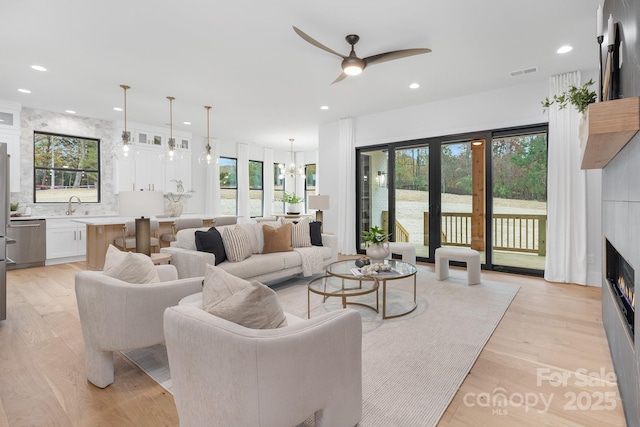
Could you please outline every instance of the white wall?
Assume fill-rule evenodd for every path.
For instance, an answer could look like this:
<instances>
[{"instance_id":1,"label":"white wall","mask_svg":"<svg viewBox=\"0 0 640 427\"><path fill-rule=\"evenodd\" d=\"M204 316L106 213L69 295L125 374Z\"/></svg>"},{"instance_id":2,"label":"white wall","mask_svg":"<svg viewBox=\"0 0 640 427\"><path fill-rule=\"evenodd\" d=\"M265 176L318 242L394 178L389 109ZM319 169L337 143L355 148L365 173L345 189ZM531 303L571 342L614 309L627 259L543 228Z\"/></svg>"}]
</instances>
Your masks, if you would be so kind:
<instances>
[{"instance_id":1,"label":"white wall","mask_svg":"<svg viewBox=\"0 0 640 427\"><path fill-rule=\"evenodd\" d=\"M430 137L543 123L548 122L548 118L541 105L541 101L548 96L549 84L547 78L520 85L422 105L361 116L355 118L355 146L360 147ZM335 156L338 151L339 134L338 121L321 125L319 133L319 179L323 194L330 194L331 208L324 212L324 230L333 231L338 230L338 221L348 221L351 225L351 232L355 234L356 218L343 218L344 207L337 206L338 190L345 178L343 172L338 171ZM594 263L588 266L589 284L599 285L601 281L600 202L600 173L590 171L588 175L589 209L594 215L588 214L588 254L593 255ZM354 253L356 248L339 248L342 253ZM596 72L591 71L582 73L586 80Z\"/></svg>"}]
</instances>

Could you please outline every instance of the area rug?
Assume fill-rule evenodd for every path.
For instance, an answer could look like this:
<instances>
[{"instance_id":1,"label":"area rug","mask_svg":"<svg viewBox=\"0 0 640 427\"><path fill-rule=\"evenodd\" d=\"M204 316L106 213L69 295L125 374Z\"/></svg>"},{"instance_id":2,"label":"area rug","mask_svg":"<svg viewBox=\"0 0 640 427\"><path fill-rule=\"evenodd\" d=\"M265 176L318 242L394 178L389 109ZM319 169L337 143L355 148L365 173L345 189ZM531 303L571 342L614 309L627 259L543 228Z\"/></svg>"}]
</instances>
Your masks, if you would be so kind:
<instances>
[{"instance_id":1,"label":"area rug","mask_svg":"<svg viewBox=\"0 0 640 427\"><path fill-rule=\"evenodd\" d=\"M381 314L363 307L353 306L361 314L363 325L362 358L363 390L363 416L360 427L435 426L440 419L519 289L518 285L484 281L480 285L466 286L466 272L452 269L450 279L436 282L434 273L425 267L419 267L417 278L417 309L404 317L382 320ZM171 386L165 347L160 345L124 353L128 358L169 391ZM286 312L307 318L307 278L296 278L273 285ZM409 279L388 282L387 297L387 314L400 313L410 307L413 299L413 282ZM321 296L311 295L311 317L328 311L341 309L340 300L332 297L323 303ZM375 305L375 294L359 297L357 301ZM300 426L311 427L315 424L311 418Z\"/></svg>"}]
</instances>

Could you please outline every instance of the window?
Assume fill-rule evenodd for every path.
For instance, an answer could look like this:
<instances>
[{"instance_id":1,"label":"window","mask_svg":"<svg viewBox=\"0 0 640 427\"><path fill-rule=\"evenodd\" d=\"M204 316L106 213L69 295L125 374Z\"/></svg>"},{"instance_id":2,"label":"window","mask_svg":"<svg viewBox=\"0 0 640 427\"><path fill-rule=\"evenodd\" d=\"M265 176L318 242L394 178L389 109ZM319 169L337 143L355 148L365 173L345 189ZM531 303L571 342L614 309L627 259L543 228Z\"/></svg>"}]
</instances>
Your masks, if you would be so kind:
<instances>
[{"instance_id":1,"label":"window","mask_svg":"<svg viewBox=\"0 0 640 427\"><path fill-rule=\"evenodd\" d=\"M316 195L316 164L306 164L305 167L305 177L306 175L305 184L305 198L306 212L309 213L308 202L308 195Z\"/></svg>"},{"instance_id":2,"label":"window","mask_svg":"<svg viewBox=\"0 0 640 427\"><path fill-rule=\"evenodd\" d=\"M34 132L34 203L67 203L71 196L76 196L84 203L100 203L100 140L96 139L40 132Z\"/></svg>"},{"instance_id":3,"label":"window","mask_svg":"<svg viewBox=\"0 0 640 427\"><path fill-rule=\"evenodd\" d=\"M263 162L249 160L249 182L250 204L250 217L258 217L263 216Z\"/></svg>"},{"instance_id":4,"label":"window","mask_svg":"<svg viewBox=\"0 0 640 427\"><path fill-rule=\"evenodd\" d=\"M220 179L221 215L237 215L237 159L231 158L220 157L219 161Z\"/></svg>"},{"instance_id":5,"label":"window","mask_svg":"<svg viewBox=\"0 0 640 427\"><path fill-rule=\"evenodd\" d=\"M272 209L274 214L284 214L284 204L282 201L284 190L285 179L279 177L280 173L281 173L277 162L273 164L274 171L274 196L273 205Z\"/></svg>"}]
</instances>

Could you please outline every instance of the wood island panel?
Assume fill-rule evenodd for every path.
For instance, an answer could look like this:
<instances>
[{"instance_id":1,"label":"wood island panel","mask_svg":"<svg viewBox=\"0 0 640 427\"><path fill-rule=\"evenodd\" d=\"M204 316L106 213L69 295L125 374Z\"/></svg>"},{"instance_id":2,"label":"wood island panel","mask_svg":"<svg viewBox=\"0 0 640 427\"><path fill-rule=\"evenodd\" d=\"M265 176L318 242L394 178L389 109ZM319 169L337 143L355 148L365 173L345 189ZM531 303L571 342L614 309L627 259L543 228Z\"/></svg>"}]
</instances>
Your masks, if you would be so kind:
<instances>
[{"instance_id":1,"label":"wood island panel","mask_svg":"<svg viewBox=\"0 0 640 427\"><path fill-rule=\"evenodd\" d=\"M99 270L103 270L106 253L110 243L113 244L115 238L122 236L124 224L124 222L115 222L107 224L86 224L86 265L88 269ZM174 219L169 219L165 220L159 219L159 226L158 237L164 233L171 233ZM213 219L204 219L203 223L205 227L213 225Z\"/></svg>"}]
</instances>

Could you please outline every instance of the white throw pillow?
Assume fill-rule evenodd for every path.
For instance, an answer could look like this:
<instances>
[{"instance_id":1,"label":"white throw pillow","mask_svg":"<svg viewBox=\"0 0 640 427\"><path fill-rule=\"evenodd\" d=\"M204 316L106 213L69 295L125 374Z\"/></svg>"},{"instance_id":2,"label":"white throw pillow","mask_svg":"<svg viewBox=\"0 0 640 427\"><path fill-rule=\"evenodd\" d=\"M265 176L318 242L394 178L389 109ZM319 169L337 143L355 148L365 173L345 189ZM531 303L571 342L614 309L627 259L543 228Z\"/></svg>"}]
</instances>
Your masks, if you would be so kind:
<instances>
[{"instance_id":1,"label":"white throw pillow","mask_svg":"<svg viewBox=\"0 0 640 427\"><path fill-rule=\"evenodd\" d=\"M313 245L311 245L309 218L306 217L296 221L298 223L294 223L294 220L284 219L283 218L283 222L292 222L292 244L293 248L309 247Z\"/></svg>"},{"instance_id":2,"label":"white throw pillow","mask_svg":"<svg viewBox=\"0 0 640 427\"><path fill-rule=\"evenodd\" d=\"M103 270L103 274L113 277L125 282L133 284L142 284L159 283L160 281L156 268L150 258L146 255L138 253L121 251L110 244L106 254Z\"/></svg>"},{"instance_id":3,"label":"white throw pillow","mask_svg":"<svg viewBox=\"0 0 640 427\"><path fill-rule=\"evenodd\" d=\"M230 227L225 229L222 238L227 258L230 262L238 262L250 257L252 254L252 247L249 235L243 229L243 228L238 225L232 228Z\"/></svg>"},{"instance_id":4,"label":"white throw pillow","mask_svg":"<svg viewBox=\"0 0 640 427\"><path fill-rule=\"evenodd\" d=\"M257 281L250 282L232 275L220 268L207 264L205 273L202 297L202 308L209 313L216 316L252 329L268 329L286 326L287 322L283 309L279 302L276 294L273 290Z\"/></svg>"}]
</instances>

